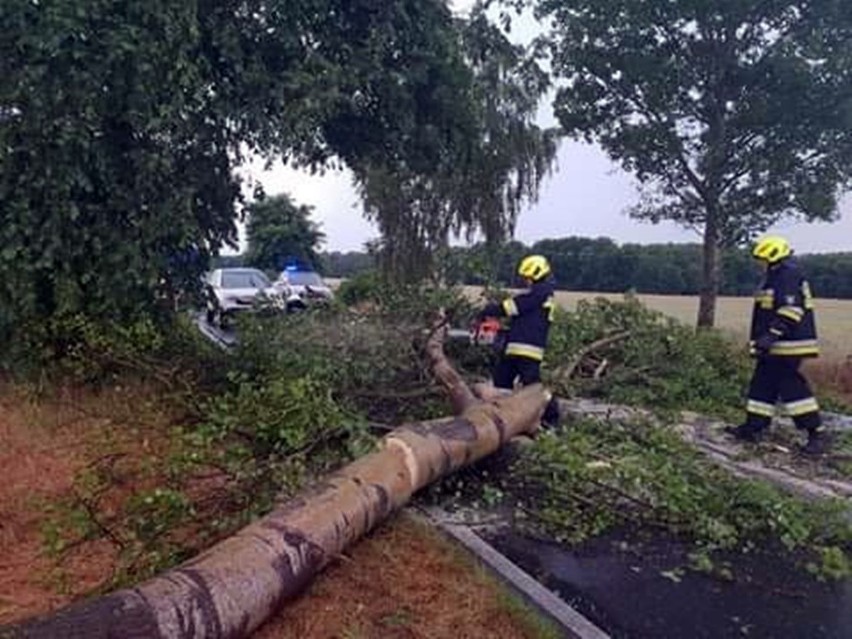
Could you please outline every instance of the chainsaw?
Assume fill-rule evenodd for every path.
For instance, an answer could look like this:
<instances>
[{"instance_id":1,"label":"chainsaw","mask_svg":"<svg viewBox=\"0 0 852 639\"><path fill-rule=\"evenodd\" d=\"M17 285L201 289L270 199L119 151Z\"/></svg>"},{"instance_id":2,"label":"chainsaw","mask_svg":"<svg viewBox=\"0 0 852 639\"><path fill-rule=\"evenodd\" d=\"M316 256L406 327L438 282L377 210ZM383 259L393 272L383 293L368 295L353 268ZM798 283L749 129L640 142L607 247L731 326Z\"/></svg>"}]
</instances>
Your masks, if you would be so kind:
<instances>
[{"instance_id":1,"label":"chainsaw","mask_svg":"<svg viewBox=\"0 0 852 639\"><path fill-rule=\"evenodd\" d=\"M462 341L478 346L491 346L496 352L501 352L505 344L505 339L506 331L498 318L488 317L479 319L473 321L468 329L450 329L448 332L448 337L453 340Z\"/></svg>"},{"instance_id":2,"label":"chainsaw","mask_svg":"<svg viewBox=\"0 0 852 639\"><path fill-rule=\"evenodd\" d=\"M491 317L487 317L473 322L470 329L470 339L473 344L482 345L489 345L496 346L501 339L504 331L502 324L498 318Z\"/></svg>"}]
</instances>

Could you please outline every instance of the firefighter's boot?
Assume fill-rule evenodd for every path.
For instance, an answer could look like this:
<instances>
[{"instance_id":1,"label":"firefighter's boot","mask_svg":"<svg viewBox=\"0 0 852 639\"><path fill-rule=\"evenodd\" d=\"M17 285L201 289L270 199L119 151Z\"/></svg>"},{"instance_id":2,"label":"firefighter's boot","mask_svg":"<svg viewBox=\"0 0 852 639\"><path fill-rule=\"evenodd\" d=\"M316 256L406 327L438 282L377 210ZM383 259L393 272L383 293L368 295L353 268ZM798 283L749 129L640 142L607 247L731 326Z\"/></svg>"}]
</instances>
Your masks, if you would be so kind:
<instances>
[{"instance_id":1,"label":"firefighter's boot","mask_svg":"<svg viewBox=\"0 0 852 639\"><path fill-rule=\"evenodd\" d=\"M541 423L542 427L546 429L554 429L559 426L560 416L558 401L555 397L551 397L542 416Z\"/></svg>"},{"instance_id":2,"label":"firefighter's boot","mask_svg":"<svg viewBox=\"0 0 852 639\"><path fill-rule=\"evenodd\" d=\"M729 435L740 441L756 444L761 441L763 434L763 429L758 429L747 423L736 426L728 426L724 428L724 432Z\"/></svg>"},{"instance_id":3,"label":"firefighter's boot","mask_svg":"<svg viewBox=\"0 0 852 639\"><path fill-rule=\"evenodd\" d=\"M824 428L820 427L809 430L806 444L800 448L802 454L816 457L824 455L829 452L831 445L831 438Z\"/></svg>"}]
</instances>

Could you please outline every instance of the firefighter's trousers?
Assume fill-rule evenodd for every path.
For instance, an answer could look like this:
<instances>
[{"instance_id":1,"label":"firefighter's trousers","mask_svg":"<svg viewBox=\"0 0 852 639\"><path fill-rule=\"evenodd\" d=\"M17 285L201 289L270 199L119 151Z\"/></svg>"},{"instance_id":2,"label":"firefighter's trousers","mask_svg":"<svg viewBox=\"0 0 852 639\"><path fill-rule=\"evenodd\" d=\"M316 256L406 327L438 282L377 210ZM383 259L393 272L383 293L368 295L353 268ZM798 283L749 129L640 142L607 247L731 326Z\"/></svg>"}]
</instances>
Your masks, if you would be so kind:
<instances>
[{"instance_id":1,"label":"firefighter's trousers","mask_svg":"<svg viewBox=\"0 0 852 639\"><path fill-rule=\"evenodd\" d=\"M807 381L800 371L801 358L793 357L779 357L767 356L758 359L750 384L747 403L747 429L757 431L767 428L775 414L776 401L780 398L783 413L793 418L795 424L799 429L813 430L821 425L819 407Z\"/></svg>"},{"instance_id":2,"label":"firefighter's trousers","mask_svg":"<svg viewBox=\"0 0 852 639\"><path fill-rule=\"evenodd\" d=\"M502 355L494 368L493 377L494 384L496 388L508 390L512 390L514 386L515 381L519 378L521 385L525 386L541 382L541 376L540 372L541 362L536 360L524 357Z\"/></svg>"},{"instance_id":3,"label":"firefighter's trousers","mask_svg":"<svg viewBox=\"0 0 852 639\"><path fill-rule=\"evenodd\" d=\"M521 385L525 386L541 382L541 362L530 358L503 354L500 358L493 371L493 381L496 388L506 390L512 390L516 379L520 380ZM559 419L558 401L552 397L546 408L542 419L545 424L557 425Z\"/></svg>"}]
</instances>

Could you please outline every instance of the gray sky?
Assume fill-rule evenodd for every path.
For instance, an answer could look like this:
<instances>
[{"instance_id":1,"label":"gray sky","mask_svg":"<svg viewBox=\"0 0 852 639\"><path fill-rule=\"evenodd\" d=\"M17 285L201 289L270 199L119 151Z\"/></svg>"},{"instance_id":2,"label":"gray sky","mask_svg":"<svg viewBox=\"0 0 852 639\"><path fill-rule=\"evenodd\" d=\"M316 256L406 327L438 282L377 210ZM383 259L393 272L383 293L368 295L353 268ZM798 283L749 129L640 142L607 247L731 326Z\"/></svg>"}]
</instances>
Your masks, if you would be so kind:
<instances>
[{"instance_id":1,"label":"gray sky","mask_svg":"<svg viewBox=\"0 0 852 639\"><path fill-rule=\"evenodd\" d=\"M515 237L528 244L539 239L569 236L608 236L620 243L691 242L700 240L695 233L666 222L655 225L630 219L623 211L639 199L632 178L611 161L599 147L565 139L560 146L557 171L543 184L539 201L527 207L519 217ZM257 161L241 171L245 176L262 184L267 194L288 193L299 203L313 206L315 219L327 236L325 250L360 250L365 242L377 235L376 227L364 220L349 171L330 171L321 176L297 171L279 164L269 171L263 170L263 162ZM786 235L799 253L852 250L852 196L847 196L840 205L841 217L839 222L810 224L783 222L772 230ZM526 42L537 30L536 23L526 15L513 29L514 38ZM542 109L540 120L546 127L553 124L552 112L548 103ZM473 0L456 0L453 4L462 11L473 4Z\"/></svg>"},{"instance_id":2,"label":"gray sky","mask_svg":"<svg viewBox=\"0 0 852 639\"><path fill-rule=\"evenodd\" d=\"M528 244L539 239L569 236L609 236L620 243L685 242L699 241L697 235L668 222L655 225L630 219L623 211L639 199L631 177L610 161L598 147L565 140L560 148L557 171L544 183L539 201L527 207L520 216L516 228L516 238ZM257 162L245 172L261 183L268 194L287 192L298 202L315 206L314 216L327 236L325 250L360 250L365 241L378 235L375 227L363 219L358 199L351 185L351 174L347 171L331 171L322 176L314 176L282 166L264 172L261 163ZM839 222L810 224L783 222L773 229L789 238L799 253L852 250L852 199L847 195L841 206L842 216Z\"/></svg>"}]
</instances>

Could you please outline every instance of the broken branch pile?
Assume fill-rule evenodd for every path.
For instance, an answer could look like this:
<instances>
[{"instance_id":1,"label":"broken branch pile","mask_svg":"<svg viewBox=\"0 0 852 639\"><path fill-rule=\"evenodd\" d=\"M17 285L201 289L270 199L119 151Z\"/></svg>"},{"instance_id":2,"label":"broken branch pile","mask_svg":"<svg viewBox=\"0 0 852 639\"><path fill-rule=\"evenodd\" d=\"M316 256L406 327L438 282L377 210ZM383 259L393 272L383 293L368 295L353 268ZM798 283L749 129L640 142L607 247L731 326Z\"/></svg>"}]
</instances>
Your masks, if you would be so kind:
<instances>
[{"instance_id":1,"label":"broken branch pile","mask_svg":"<svg viewBox=\"0 0 852 639\"><path fill-rule=\"evenodd\" d=\"M193 638L197 637L234 638L248 636L287 600L298 594L327 563L410 499L418 489L497 450L509 438L535 430L548 397L540 385L531 386L514 395L488 403L477 399L445 358L440 347L444 332L435 330L427 346L435 375L447 386L460 412L458 416L401 426L385 437L378 451L361 458L190 561L140 585L71 606L45 617L0 629L0 637L66 638L131 637Z\"/></svg>"}]
</instances>

